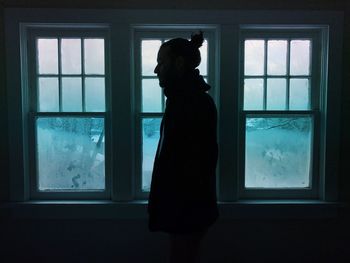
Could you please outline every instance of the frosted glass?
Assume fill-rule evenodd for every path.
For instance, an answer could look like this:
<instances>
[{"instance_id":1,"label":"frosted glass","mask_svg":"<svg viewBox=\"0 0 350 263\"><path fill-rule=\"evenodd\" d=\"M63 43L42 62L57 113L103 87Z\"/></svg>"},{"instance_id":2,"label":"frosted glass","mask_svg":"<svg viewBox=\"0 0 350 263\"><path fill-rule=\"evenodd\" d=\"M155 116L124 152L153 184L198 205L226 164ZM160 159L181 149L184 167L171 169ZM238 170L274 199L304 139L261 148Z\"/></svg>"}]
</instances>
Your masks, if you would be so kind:
<instances>
[{"instance_id":1,"label":"frosted glass","mask_svg":"<svg viewBox=\"0 0 350 263\"><path fill-rule=\"evenodd\" d=\"M105 162L104 119L100 118L64 117L39 117L36 121L37 158L38 187L40 191L65 190L101 190L105 189Z\"/></svg>"},{"instance_id":2,"label":"frosted glass","mask_svg":"<svg viewBox=\"0 0 350 263\"><path fill-rule=\"evenodd\" d=\"M290 79L290 109L293 110L307 110L310 108L309 91L309 80L307 79Z\"/></svg>"},{"instance_id":3,"label":"frosted glass","mask_svg":"<svg viewBox=\"0 0 350 263\"><path fill-rule=\"evenodd\" d=\"M161 118L147 118L142 120L142 191L149 191L152 177L153 165L160 136L160 128Z\"/></svg>"},{"instance_id":4,"label":"frosted glass","mask_svg":"<svg viewBox=\"0 0 350 263\"><path fill-rule=\"evenodd\" d=\"M159 40L142 40L141 44L142 54L141 61L142 59L142 75L146 76L151 76L155 75L154 70L157 65L157 57L159 49L161 45L161 41Z\"/></svg>"},{"instance_id":5,"label":"frosted glass","mask_svg":"<svg viewBox=\"0 0 350 263\"><path fill-rule=\"evenodd\" d=\"M201 75L207 75L208 59L208 41L206 40L204 40L203 44L199 49L201 56L201 62L199 66L198 67L199 70Z\"/></svg>"},{"instance_id":6,"label":"frosted glass","mask_svg":"<svg viewBox=\"0 0 350 263\"><path fill-rule=\"evenodd\" d=\"M273 79L267 79L267 101L266 108L269 110L285 110L286 108L286 79L280 78L275 78Z\"/></svg>"},{"instance_id":7,"label":"frosted glass","mask_svg":"<svg viewBox=\"0 0 350 263\"><path fill-rule=\"evenodd\" d=\"M63 78L62 79L62 111L70 112L70 111L74 112L75 111L81 112L82 110L82 81L80 77L65 77Z\"/></svg>"},{"instance_id":8,"label":"frosted glass","mask_svg":"<svg viewBox=\"0 0 350 263\"><path fill-rule=\"evenodd\" d=\"M263 79L245 79L244 82L244 110L263 110L263 98L264 94L263 83Z\"/></svg>"},{"instance_id":9,"label":"frosted glass","mask_svg":"<svg viewBox=\"0 0 350 263\"><path fill-rule=\"evenodd\" d=\"M42 112L55 112L59 111L59 93L58 82L58 78L52 77L39 77L38 80L38 97L39 111Z\"/></svg>"},{"instance_id":10,"label":"frosted glass","mask_svg":"<svg viewBox=\"0 0 350 263\"><path fill-rule=\"evenodd\" d=\"M81 74L81 39L62 39L61 41L61 45L62 67L62 73L65 74Z\"/></svg>"},{"instance_id":11,"label":"frosted glass","mask_svg":"<svg viewBox=\"0 0 350 263\"><path fill-rule=\"evenodd\" d=\"M84 39L84 54L85 58L84 62L85 70L85 74L104 74L105 72L105 56L104 43L104 39Z\"/></svg>"},{"instance_id":12,"label":"frosted glass","mask_svg":"<svg viewBox=\"0 0 350 263\"><path fill-rule=\"evenodd\" d=\"M310 70L310 40L292 40L290 44L290 74L293 75L308 75Z\"/></svg>"},{"instance_id":13,"label":"frosted glass","mask_svg":"<svg viewBox=\"0 0 350 263\"><path fill-rule=\"evenodd\" d=\"M85 101L86 111L97 112L101 112L105 111L105 78L101 77L95 78L90 77L92 78L85 78Z\"/></svg>"},{"instance_id":14,"label":"frosted glass","mask_svg":"<svg viewBox=\"0 0 350 263\"><path fill-rule=\"evenodd\" d=\"M267 64L267 71L269 75L285 75L287 71L287 66L286 68L287 62L287 41L285 40L269 40L268 43L268 50L267 55L268 53Z\"/></svg>"},{"instance_id":15,"label":"frosted glass","mask_svg":"<svg viewBox=\"0 0 350 263\"><path fill-rule=\"evenodd\" d=\"M264 40L246 40L245 42L244 67L244 74L247 75L263 75L264 73L264 59L265 55L264 48Z\"/></svg>"},{"instance_id":16,"label":"frosted glass","mask_svg":"<svg viewBox=\"0 0 350 263\"><path fill-rule=\"evenodd\" d=\"M305 188L310 186L311 148L311 141L312 119L309 117L286 117L284 118L247 118L246 125L246 142L245 165L245 188Z\"/></svg>"},{"instance_id":17,"label":"frosted glass","mask_svg":"<svg viewBox=\"0 0 350 263\"><path fill-rule=\"evenodd\" d=\"M41 39L41 38L37 40L38 63L38 68L39 74L58 74L58 40L56 39Z\"/></svg>"},{"instance_id":18,"label":"frosted glass","mask_svg":"<svg viewBox=\"0 0 350 263\"><path fill-rule=\"evenodd\" d=\"M159 85L159 83L158 79L143 79L142 82L142 111L145 112L162 112L161 95L162 97L161 91L162 91Z\"/></svg>"}]
</instances>

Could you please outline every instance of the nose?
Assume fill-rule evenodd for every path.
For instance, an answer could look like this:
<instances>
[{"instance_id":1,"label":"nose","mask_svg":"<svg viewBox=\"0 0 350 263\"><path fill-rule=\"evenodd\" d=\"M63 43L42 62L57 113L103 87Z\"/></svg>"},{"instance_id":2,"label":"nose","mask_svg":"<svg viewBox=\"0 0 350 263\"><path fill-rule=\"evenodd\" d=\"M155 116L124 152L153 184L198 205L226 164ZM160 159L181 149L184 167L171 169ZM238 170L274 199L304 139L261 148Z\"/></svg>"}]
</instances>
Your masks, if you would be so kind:
<instances>
[{"instance_id":1,"label":"nose","mask_svg":"<svg viewBox=\"0 0 350 263\"><path fill-rule=\"evenodd\" d=\"M154 70L154 73L157 74L158 72L158 63Z\"/></svg>"}]
</instances>

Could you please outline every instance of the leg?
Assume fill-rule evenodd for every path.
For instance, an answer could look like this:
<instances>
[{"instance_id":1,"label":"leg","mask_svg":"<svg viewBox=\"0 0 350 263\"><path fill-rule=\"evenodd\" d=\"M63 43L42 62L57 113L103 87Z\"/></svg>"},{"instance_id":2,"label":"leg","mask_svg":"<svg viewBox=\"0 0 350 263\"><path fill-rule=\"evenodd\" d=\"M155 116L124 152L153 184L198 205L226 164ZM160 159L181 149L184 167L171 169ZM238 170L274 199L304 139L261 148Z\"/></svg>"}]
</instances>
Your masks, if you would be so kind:
<instances>
[{"instance_id":1,"label":"leg","mask_svg":"<svg viewBox=\"0 0 350 263\"><path fill-rule=\"evenodd\" d=\"M201 241L208 230L206 230L201 232L188 234L170 234L170 252L169 263L200 263L200 249Z\"/></svg>"}]
</instances>

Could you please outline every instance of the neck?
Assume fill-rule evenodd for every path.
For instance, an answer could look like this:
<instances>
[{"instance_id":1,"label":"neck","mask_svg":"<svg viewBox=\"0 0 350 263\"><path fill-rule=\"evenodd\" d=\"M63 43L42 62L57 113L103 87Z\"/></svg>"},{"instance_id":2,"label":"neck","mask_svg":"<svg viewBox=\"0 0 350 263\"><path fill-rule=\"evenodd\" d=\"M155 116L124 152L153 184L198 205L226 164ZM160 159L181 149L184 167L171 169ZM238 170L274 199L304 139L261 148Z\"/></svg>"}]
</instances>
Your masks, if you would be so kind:
<instances>
[{"instance_id":1,"label":"neck","mask_svg":"<svg viewBox=\"0 0 350 263\"><path fill-rule=\"evenodd\" d=\"M172 82L171 85L164 87L164 93L166 97L182 96L190 93L209 90L210 87L207 85L203 79L203 77L199 75L199 71L196 69L188 71L187 71L179 78L175 80L177 81Z\"/></svg>"}]
</instances>

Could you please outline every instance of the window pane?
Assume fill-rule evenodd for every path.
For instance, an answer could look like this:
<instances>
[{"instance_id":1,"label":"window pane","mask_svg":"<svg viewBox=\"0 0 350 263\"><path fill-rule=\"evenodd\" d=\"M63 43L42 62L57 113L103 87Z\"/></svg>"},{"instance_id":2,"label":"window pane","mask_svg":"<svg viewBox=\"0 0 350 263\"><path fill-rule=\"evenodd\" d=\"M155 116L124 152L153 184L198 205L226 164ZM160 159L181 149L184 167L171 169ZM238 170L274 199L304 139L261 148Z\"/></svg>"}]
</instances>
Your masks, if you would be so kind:
<instances>
[{"instance_id":1,"label":"window pane","mask_svg":"<svg viewBox=\"0 0 350 263\"><path fill-rule=\"evenodd\" d=\"M41 117L36 120L37 157L38 186L40 191L57 190L101 190L105 189L105 166L104 133L104 118L62 117Z\"/></svg>"},{"instance_id":2,"label":"window pane","mask_svg":"<svg viewBox=\"0 0 350 263\"><path fill-rule=\"evenodd\" d=\"M290 109L293 110L306 110L310 109L309 94L309 81L308 79L304 79L300 78L302 79L290 79Z\"/></svg>"},{"instance_id":3,"label":"window pane","mask_svg":"<svg viewBox=\"0 0 350 263\"><path fill-rule=\"evenodd\" d=\"M263 98L264 94L263 87L263 79L245 79L244 82L244 110L263 110Z\"/></svg>"},{"instance_id":4,"label":"window pane","mask_svg":"<svg viewBox=\"0 0 350 263\"><path fill-rule=\"evenodd\" d=\"M290 74L293 75L307 75L309 74L310 66L310 40L292 40L290 44Z\"/></svg>"},{"instance_id":5,"label":"window pane","mask_svg":"<svg viewBox=\"0 0 350 263\"><path fill-rule=\"evenodd\" d=\"M272 40L268 41L268 53L267 66L267 70L269 75L285 75L287 70L286 71L287 47L287 41L285 40Z\"/></svg>"},{"instance_id":6,"label":"window pane","mask_svg":"<svg viewBox=\"0 0 350 263\"><path fill-rule=\"evenodd\" d=\"M160 128L161 118L147 118L142 120L142 191L150 191L150 186L153 168L153 164L160 136Z\"/></svg>"},{"instance_id":7,"label":"window pane","mask_svg":"<svg viewBox=\"0 0 350 263\"><path fill-rule=\"evenodd\" d=\"M142 82L142 108L143 112L160 112L162 111L161 92L161 88L160 88L158 79L143 79Z\"/></svg>"},{"instance_id":8,"label":"window pane","mask_svg":"<svg viewBox=\"0 0 350 263\"><path fill-rule=\"evenodd\" d=\"M39 111L44 112L55 112L59 111L59 93L58 82L58 78L45 77L41 77L39 78L38 79L38 97Z\"/></svg>"},{"instance_id":9,"label":"window pane","mask_svg":"<svg viewBox=\"0 0 350 263\"><path fill-rule=\"evenodd\" d=\"M285 110L286 108L286 79L280 78L276 78L272 79L267 79L267 109L270 110Z\"/></svg>"},{"instance_id":10,"label":"window pane","mask_svg":"<svg viewBox=\"0 0 350 263\"><path fill-rule=\"evenodd\" d=\"M62 73L65 74L81 74L81 39L62 39L61 41L61 45L62 67Z\"/></svg>"},{"instance_id":11,"label":"window pane","mask_svg":"<svg viewBox=\"0 0 350 263\"><path fill-rule=\"evenodd\" d=\"M62 110L67 112L72 111L82 111L82 81L80 77L66 77L62 78Z\"/></svg>"},{"instance_id":12,"label":"window pane","mask_svg":"<svg viewBox=\"0 0 350 263\"><path fill-rule=\"evenodd\" d=\"M105 70L105 65L104 44L104 39L84 39L84 53L85 59L84 63L85 69L85 74L104 74Z\"/></svg>"},{"instance_id":13,"label":"window pane","mask_svg":"<svg viewBox=\"0 0 350 263\"><path fill-rule=\"evenodd\" d=\"M85 101L86 111L97 112L101 112L105 111L105 78L101 77L95 78L89 77L91 78L85 78Z\"/></svg>"},{"instance_id":14,"label":"window pane","mask_svg":"<svg viewBox=\"0 0 350 263\"><path fill-rule=\"evenodd\" d=\"M264 40L246 40L245 43L244 65L244 74L247 75L263 75L264 73L264 44Z\"/></svg>"},{"instance_id":15,"label":"window pane","mask_svg":"<svg viewBox=\"0 0 350 263\"><path fill-rule=\"evenodd\" d=\"M58 40L56 39L38 39L37 41L38 63L38 68L39 74L58 74Z\"/></svg>"},{"instance_id":16,"label":"window pane","mask_svg":"<svg viewBox=\"0 0 350 263\"><path fill-rule=\"evenodd\" d=\"M198 67L199 70L201 75L207 75L207 70L208 64L207 66L208 56L208 44L207 40L204 40L203 45L199 48L201 56L201 61L199 66Z\"/></svg>"},{"instance_id":17,"label":"window pane","mask_svg":"<svg viewBox=\"0 0 350 263\"><path fill-rule=\"evenodd\" d=\"M286 117L282 118L247 118L246 123L245 187L249 188L304 188L310 186L310 176L311 158L310 154L311 150L311 139L312 121L311 117Z\"/></svg>"},{"instance_id":18,"label":"window pane","mask_svg":"<svg viewBox=\"0 0 350 263\"><path fill-rule=\"evenodd\" d=\"M159 40L142 40L141 46L142 50L142 75L155 75L154 70L157 64L157 57L158 51L161 45L161 41Z\"/></svg>"}]
</instances>

